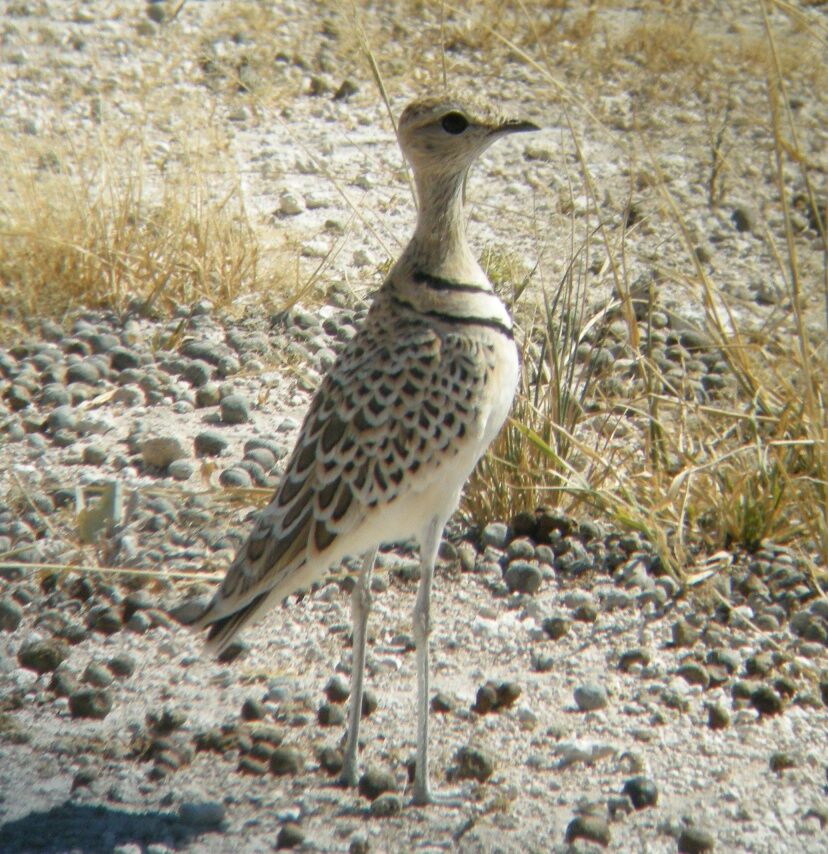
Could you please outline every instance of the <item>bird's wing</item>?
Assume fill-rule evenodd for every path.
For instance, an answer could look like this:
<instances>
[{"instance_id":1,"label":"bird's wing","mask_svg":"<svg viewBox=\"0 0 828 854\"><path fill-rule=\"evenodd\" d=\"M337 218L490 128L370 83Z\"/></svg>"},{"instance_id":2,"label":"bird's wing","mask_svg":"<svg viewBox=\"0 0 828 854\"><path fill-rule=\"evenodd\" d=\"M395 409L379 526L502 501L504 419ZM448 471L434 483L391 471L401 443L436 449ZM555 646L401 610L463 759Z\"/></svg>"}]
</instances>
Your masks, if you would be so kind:
<instances>
[{"instance_id":1,"label":"bird's wing","mask_svg":"<svg viewBox=\"0 0 828 854\"><path fill-rule=\"evenodd\" d=\"M428 473L455 456L467 441L479 441L482 421L480 407L486 384L494 372L494 352L478 339L452 334L440 336L431 326L415 318L383 323L369 315L365 326L346 347L317 392L304 421L281 482L269 505L262 511L248 540L241 548L213 600L196 627L212 626L210 638L214 645L224 646L276 588L291 593L291 578L313 561L320 574L329 566L335 543L416 485L430 479Z\"/></svg>"}]
</instances>

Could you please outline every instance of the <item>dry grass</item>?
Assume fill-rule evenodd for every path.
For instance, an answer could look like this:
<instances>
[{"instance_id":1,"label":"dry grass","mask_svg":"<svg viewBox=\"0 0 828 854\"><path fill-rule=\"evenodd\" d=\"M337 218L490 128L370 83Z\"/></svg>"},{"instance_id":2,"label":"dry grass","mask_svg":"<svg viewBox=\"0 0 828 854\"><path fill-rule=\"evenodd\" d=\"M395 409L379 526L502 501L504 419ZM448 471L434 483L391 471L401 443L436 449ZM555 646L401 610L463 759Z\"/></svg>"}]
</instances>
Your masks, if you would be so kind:
<instances>
[{"instance_id":1,"label":"dry grass","mask_svg":"<svg viewBox=\"0 0 828 854\"><path fill-rule=\"evenodd\" d=\"M237 306L282 289L275 271L278 254L265 250L247 217L238 184L228 179L229 169L216 153L190 150L172 162L154 163L145 148L126 139L101 140L99 146L79 151L66 147L59 149L23 150L11 139L0 140L0 173L5 177L0 205L0 301L7 311L22 315L59 314L75 306L107 306L121 311L129 305L163 312L204 299L219 307Z\"/></svg>"},{"instance_id":2,"label":"dry grass","mask_svg":"<svg viewBox=\"0 0 828 854\"><path fill-rule=\"evenodd\" d=\"M623 247L602 238L616 281L617 302L607 315L588 317L586 295L593 272L584 263L592 233L586 225L574 245L567 276L559 285L546 321L526 328L522 387L511 421L478 471L464 503L469 517L479 524L545 503L576 512L582 507L649 535L666 565L681 577L698 556L726 547L756 548L764 539L791 545L828 563L828 409L825 401L828 354L823 344L828 306L828 253L824 225L816 221L808 235L794 227L791 184L807 187L808 210L819 212L813 172L790 109L787 80L792 68L768 22L762 49L754 45L742 55L768 72L764 121L772 132L778 205L765 215L783 218L783 242L773 249L791 310L760 331L744 328L711 273L698 260L688 226L659 169L657 153L647 149L667 213L686 254L677 277L692 302L701 294L706 310L704 335L726 362L737 383L714 397L700 400L690 395L651 358L647 340L642 340L636 319L647 320L654 310L652 289L630 307L631 284L624 275ZM673 23L657 28L644 25L630 32L624 49L659 74L687 66L708 74L709 44L692 30L679 36ZM620 389L602 382L577 355L590 326L623 319L636 370L632 381ZM804 239L813 243L814 231L822 243L822 282L803 270L797 257ZM823 294L825 313L815 332L806 312L805 294ZM587 164L581 159L583 191L599 206L599 196ZM710 204L716 204L718 173L710 181ZM600 346L601 334L590 336L592 348Z\"/></svg>"},{"instance_id":3,"label":"dry grass","mask_svg":"<svg viewBox=\"0 0 828 854\"><path fill-rule=\"evenodd\" d=\"M760 344L726 346L730 336L713 325L707 331L718 338L740 381L729 393L704 402L685 397L642 348L636 358L639 380L609 394L588 361L580 363L575 355L585 324L560 324L558 312L547 329L534 328L530 336L542 346L523 350L523 382L511 421L477 471L466 493L465 511L478 524L543 504L561 507L570 512L596 512L623 526L644 532L659 548L663 560L679 574L697 555L736 545L753 550L765 539L795 545L828 561L828 416L824 396L828 364L808 341L802 350L791 349L788 330Z\"/></svg>"},{"instance_id":4,"label":"dry grass","mask_svg":"<svg viewBox=\"0 0 828 854\"><path fill-rule=\"evenodd\" d=\"M287 41L278 2L220 3L193 45L181 45L182 56L196 57L200 84L227 103L244 102L255 115L276 112L298 93L286 67L321 68L336 83L348 76L371 80L364 48L369 46L389 92L399 92L474 75L482 86L518 69L556 100L571 122L574 170L558 210L573 211L577 194L590 200L590 214L581 221L572 213L567 266L559 281L550 282L503 251L490 250L482 260L502 296L511 303L524 333L522 383L512 418L466 490L463 510L476 524L545 503L599 514L648 534L677 575L701 553L736 545L752 548L764 538L794 544L828 562L828 417L825 404L826 351L811 333L803 293L823 293L828 309L828 252L810 141L801 138L789 106L793 89L825 91L825 28L784 2L773 6L795 19L795 32L779 44L773 24L758 15L751 28L732 32L688 12L651 3L619 22L614 5L598 2L587 10L562 2L438 4L398 0L392 14L336 2L309 3L305 42ZM13 140L0 141L0 303L27 312L62 312L77 304L123 307L133 299L160 311L202 298L234 306L278 291L287 303L303 294L301 277L287 284L273 273L275 256L266 252L260 224L249 222L241 190L220 144L196 152L183 147L171 161L155 164L146 147L112 138L103 145L21 152ZM690 227L659 168L659 143L650 132L664 109L696 102L695 90L708 112L709 163L692 163L711 209L723 203L740 159L758 138L771 159L779 197L765 218L782 217L783 230L765 229L791 309L760 331L743 329L721 285L697 258ZM618 127L637 143L683 254L664 274L707 308L704 332L737 383L705 401L687 396L684 383L658 365L641 325L659 306L652 290L633 302L623 233L602 217L605 192L593 176L574 129L581 121L596 135ZM583 353L602 345L611 325L622 322L633 369L621 385ZM800 246L822 230L823 280L799 263ZM589 293L609 278L616 298L599 310L590 306ZM764 94L735 115L729 95L733 86ZM804 235L793 220L795 207L813 212L817 227ZM634 122L611 112L630 100ZM597 249L606 261L597 269L592 261ZM641 170L630 154L630 176ZM667 147L674 143L671 132L659 139Z\"/></svg>"}]
</instances>

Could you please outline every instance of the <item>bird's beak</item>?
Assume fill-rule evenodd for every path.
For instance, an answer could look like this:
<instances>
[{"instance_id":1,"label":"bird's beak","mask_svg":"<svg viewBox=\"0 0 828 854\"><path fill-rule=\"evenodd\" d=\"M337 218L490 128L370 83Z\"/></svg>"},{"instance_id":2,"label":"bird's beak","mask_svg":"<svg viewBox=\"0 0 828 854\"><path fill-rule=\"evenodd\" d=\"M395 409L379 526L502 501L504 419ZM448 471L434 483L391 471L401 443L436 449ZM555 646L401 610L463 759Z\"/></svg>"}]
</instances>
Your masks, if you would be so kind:
<instances>
[{"instance_id":1,"label":"bird's beak","mask_svg":"<svg viewBox=\"0 0 828 854\"><path fill-rule=\"evenodd\" d=\"M539 131L541 128L533 122L519 119L510 119L503 122L493 129L493 134L499 135L504 134Z\"/></svg>"}]
</instances>

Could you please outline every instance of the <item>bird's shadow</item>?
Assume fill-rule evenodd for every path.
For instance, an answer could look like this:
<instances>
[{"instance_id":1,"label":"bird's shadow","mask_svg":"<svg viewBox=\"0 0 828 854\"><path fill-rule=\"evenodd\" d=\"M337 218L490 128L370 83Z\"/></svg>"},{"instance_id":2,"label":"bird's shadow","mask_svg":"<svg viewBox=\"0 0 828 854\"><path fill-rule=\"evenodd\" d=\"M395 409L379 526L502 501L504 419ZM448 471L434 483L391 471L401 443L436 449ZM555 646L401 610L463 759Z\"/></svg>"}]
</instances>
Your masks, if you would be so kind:
<instances>
[{"instance_id":1,"label":"bird's shadow","mask_svg":"<svg viewBox=\"0 0 828 854\"><path fill-rule=\"evenodd\" d=\"M178 846L204 833L218 828L192 826L184 822L174 813L154 811L134 812L102 805L81 805L68 802L44 811L32 812L22 817L0 825L0 850L5 854L21 854L31 852L49 852L57 854L71 850L78 850L92 854L108 854L117 846L133 843L143 847L156 843Z\"/></svg>"}]
</instances>

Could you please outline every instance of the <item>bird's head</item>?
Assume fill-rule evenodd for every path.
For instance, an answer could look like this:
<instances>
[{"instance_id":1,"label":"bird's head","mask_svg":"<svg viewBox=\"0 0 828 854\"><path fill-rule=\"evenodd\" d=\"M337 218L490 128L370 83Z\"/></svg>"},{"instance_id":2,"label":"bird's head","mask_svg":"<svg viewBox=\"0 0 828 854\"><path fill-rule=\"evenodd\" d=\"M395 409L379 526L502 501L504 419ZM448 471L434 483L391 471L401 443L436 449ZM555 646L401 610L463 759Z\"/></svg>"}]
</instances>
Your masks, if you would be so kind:
<instances>
[{"instance_id":1,"label":"bird's head","mask_svg":"<svg viewBox=\"0 0 828 854\"><path fill-rule=\"evenodd\" d=\"M476 158L497 139L510 133L540 130L534 123L501 114L491 107L473 98L447 95L417 99L407 106L399 119L398 136L404 154L416 172L434 175L463 174Z\"/></svg>"}]
</instances>

